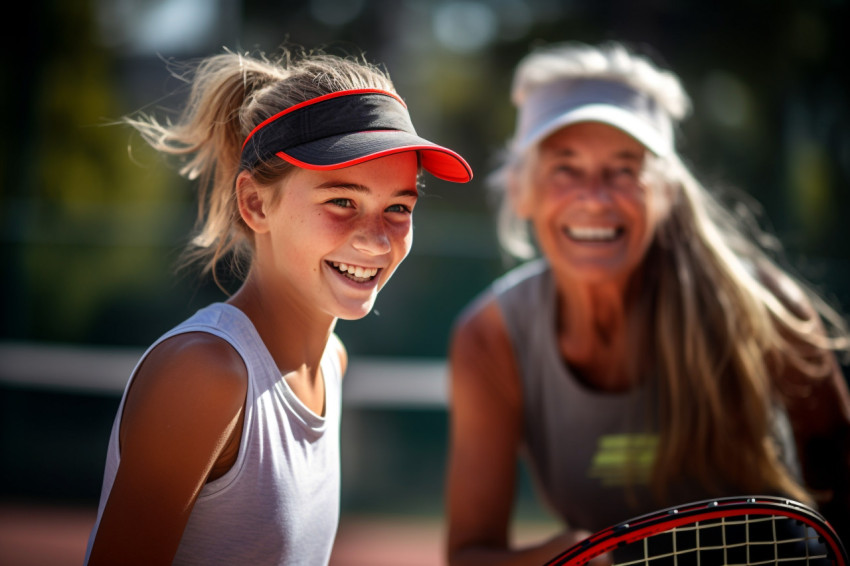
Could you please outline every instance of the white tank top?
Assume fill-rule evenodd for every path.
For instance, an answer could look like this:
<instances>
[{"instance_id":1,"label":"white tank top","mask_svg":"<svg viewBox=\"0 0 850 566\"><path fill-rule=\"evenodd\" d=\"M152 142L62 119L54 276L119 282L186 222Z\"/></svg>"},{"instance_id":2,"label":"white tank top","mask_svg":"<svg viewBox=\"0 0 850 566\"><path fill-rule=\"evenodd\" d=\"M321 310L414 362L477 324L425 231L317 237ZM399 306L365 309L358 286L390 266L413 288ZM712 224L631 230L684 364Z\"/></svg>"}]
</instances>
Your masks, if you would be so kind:
<instances>
[{"instance_id":1,"label":"white tank top","mask_svg":"<svg viewBox=\"0 0 850 566\"><path fill-rule=\"evenodd\" d=\"M325 384L325 416L318 416L301 403L288 386L248 317L238 309L225 303L215 303L203 309L164 335L147 350L142 359L160 342L177 334L189 332L206 332L227 340L243 358L249 377L243 429L237 460L226 474L204 486L192 510L173 564L222 565L252 564L321 565L328 564L338 524L340 500L340 462L341 372L338 355L332 347L325 351L321 363ZM88 543L86 562L120 461L118 434L128 383L115 419L109 442L102 490L96 522Z\"/></svg>"}]
</instances>

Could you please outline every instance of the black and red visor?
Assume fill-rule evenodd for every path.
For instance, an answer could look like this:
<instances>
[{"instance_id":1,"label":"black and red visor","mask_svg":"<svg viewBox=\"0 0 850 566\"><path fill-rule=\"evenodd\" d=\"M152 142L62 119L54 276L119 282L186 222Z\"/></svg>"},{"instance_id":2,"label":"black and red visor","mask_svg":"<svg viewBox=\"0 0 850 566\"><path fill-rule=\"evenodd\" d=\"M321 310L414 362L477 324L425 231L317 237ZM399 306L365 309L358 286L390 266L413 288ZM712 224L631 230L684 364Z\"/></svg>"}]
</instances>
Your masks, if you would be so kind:
<instances>
[{"instance_id":1,"label":"black and red visor","mask_svg":"<svg viewBox=\"0 0 850 566\"><path fill-rule=\"evenodd\" d=\"M472 177L472 170L466 161L456 152L419 137L416 133L404 102L392 92L374 89L357 89L336 92L308 100L286 109L260 123L247 137L242 147L241 168L250 169L259 163L276 156L298 167L316 170L329 170L343 168L381 157L407 151L416 151L420 156L422 167L436 177L453 182L468 182Z\"/></svg>"}]
</instances>

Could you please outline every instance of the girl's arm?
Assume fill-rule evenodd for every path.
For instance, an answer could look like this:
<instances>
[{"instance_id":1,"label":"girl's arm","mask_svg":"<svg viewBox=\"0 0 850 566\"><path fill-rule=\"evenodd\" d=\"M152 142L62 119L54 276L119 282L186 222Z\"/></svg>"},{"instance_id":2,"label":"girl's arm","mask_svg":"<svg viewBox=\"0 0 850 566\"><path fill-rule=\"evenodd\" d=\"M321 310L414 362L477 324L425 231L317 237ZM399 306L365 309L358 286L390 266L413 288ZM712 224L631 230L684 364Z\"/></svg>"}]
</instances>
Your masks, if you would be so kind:
<instances>
[{"instance_id":1,"label":"girl's arm","mask_svg":"<svg viewBox=\"0 0 850 566\"><path fill-rule=\"evenodd\" d=\"M188 333L166 340L151 352L141 366L128 393L120 427L120 465L93 544L89 564L93 566L101 564L148 565L171 564L194 503L224 448L242 437L236 423L241 422L247 389L247 370L239 354L223 340L207 333Z\"/></svg>"},{"instance_id":2,"label":"girl's arm","mask_svg":"<svg viewBox=\"0 0 850 566\"><path fill-rule=\"evenodd\" d=\"M519 376L503 319L495 301L491 299L461 319L453 335L450 352L451 394L450 450L448 473L448 559L452 566L485 564L490 566L516 564L542 564L571 545L579 533L566 533L537 547L514 550L509 547L508 532L515 494L516 471L522 424L522 402Z\"/></svg>"}]
</instances>

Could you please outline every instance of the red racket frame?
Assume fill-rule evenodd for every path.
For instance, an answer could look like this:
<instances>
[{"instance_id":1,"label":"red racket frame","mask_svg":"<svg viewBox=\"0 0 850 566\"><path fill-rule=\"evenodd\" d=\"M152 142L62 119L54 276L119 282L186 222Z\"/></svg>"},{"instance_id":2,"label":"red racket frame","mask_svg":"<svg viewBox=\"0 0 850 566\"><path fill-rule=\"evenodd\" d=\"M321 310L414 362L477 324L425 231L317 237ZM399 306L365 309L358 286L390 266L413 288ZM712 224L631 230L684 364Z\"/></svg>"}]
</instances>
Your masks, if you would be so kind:
<instances>
[{"instance_id":1,"label":"red racket frame","mask_svg":"<svg viewBox=\"0 0 850 566\"><path fill-rule=\"evenodd\" d=\"M549 561L545 566L579 566L622 545L639 541L656 534L668 531L675 527L713 519L748 515L781 516L798 520L814 529L830 550L836 566L850 566L844 545L832 527L820 514L807 506L793 500L767 496L749 496L745 497L731 497L700 501L670 508L643 515L600 531L573 546Z\"/></svg>"}]
</instances>

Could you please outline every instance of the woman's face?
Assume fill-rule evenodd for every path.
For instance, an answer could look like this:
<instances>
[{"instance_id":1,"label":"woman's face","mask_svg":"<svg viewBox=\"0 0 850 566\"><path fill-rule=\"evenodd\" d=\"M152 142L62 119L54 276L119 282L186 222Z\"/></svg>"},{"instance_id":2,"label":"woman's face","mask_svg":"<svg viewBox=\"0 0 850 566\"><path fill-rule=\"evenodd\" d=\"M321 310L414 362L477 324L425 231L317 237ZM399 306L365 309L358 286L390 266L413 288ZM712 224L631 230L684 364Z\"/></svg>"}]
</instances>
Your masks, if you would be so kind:
<instances>
[{"instance_id":1,"label":"woman's face","mask_svg":"<svg viewBox=\"0 0 850 566\"><path fill-rule=\"evenodd\" d=\"M412 213L418 198L417 184L418 164L416 152L404 152L341 169L326 171L298 169L284 180L278 202L269 210L267 235L259 239L255 265L271 273L279 292L290 294L298 301L338 318L355 319L365 316L371 309L379 292L408 253L412 244Z\"/></svg>"},{"instance_id":2,"label":"woman's face","mask_svg":"<svg viewBox=\"0 0 850 566\"><path fill-rule=\"evenodd\" d=\"M516 202L518 214L532 223L538 245L555 270L576 280L595 283L626 280L640 264L653 237L661 207L655 201L661 197L659 192L651 190L641 182L646 151L642 144L620 130L604 124L587 122L565 127L541 142L522 191Z\"/></svg>"}]
</instances>

